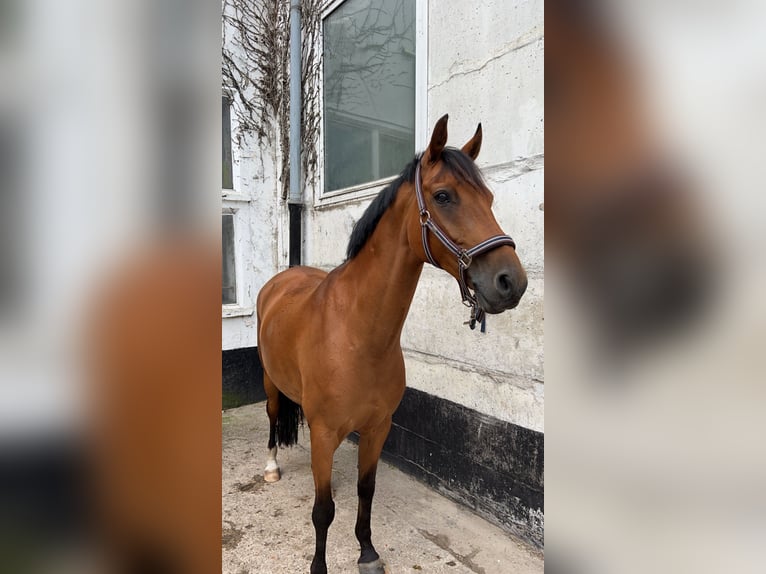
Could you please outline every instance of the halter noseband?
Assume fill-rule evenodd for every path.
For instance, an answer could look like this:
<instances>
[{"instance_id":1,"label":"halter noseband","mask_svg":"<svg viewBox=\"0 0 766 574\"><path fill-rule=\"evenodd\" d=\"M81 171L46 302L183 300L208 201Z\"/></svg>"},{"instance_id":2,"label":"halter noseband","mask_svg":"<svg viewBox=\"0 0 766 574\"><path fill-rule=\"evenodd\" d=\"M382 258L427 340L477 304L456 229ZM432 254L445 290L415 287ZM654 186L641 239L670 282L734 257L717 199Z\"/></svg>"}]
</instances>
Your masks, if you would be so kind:
<instances>
[{"instance_id":1,"label":"halter noseband","mask_svg":"<svg viewBox=\"0 0 766 574\"><path fill-rule=\"evenodd\" d=\"M485 312L480 306L476 297L470 290L466 281L466 271L470 266L474 257L485 253L502 245L509 245L515 249L516 245L512 238L507 235L495 235L483 241L469 249L463 249L450 239L432 218L426 207L421 184L421 168L419 161L415 171L416 194L419 210L422 235L422 242L427 259L434 267L441 268L432 255L428 242L428 230L451 252L456 256L459 270L458 278L463 304L471 308L471 316L468 322L471 329L475 329L476 321L482 323L482 331L484 331Z\"/></svg>"}]
</instances>

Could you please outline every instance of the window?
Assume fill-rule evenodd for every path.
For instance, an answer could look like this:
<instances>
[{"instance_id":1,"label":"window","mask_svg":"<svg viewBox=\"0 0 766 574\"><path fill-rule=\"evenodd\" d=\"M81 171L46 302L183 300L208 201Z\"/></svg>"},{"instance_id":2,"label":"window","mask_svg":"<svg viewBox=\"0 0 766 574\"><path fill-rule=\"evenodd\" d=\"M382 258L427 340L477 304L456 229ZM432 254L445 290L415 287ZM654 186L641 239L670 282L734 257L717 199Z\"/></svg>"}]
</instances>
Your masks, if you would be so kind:
<instances>
[{"instance_id":1,"label":"window","mask_svg":"<svg viewBox=\"0 0 766 574\"><path fill-rule=\"evenodd\" d=\"M328 192L368 183L398 174L415 153L416 113L416 66L415 49L416 27L416 0L384 0L372 3L367 0L346 0L323 20L323 49L324 191Z\"/></svg>"},{"instance_id":2,"label":"window","mask_svg":"<svg viewBox=\"0 0 766 574\"><path fill-rule=\"evenodd\" d=\"M222 101L222 189L233 189L233 173L232 150L231 125L231 101L227 96L223 96Z\"/></svg>"},{"instance_id":3,"label":"window","mask_svg":"<svg viewBox=\"0 0 766 574\"><path fill-rule=\"evenodd\" d=\"M235 258L234 225L234 217L233 213L224 213L222 216L222 304L237 304L236 287Z\"/></svg>"}]
</instances>

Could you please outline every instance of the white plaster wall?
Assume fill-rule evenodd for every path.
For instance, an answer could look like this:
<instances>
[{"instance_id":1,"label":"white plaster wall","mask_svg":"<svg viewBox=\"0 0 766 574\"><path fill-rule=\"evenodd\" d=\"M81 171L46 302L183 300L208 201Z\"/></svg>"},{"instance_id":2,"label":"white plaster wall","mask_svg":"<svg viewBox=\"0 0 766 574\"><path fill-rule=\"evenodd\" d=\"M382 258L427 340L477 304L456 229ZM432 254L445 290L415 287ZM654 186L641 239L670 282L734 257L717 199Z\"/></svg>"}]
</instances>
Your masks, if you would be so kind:
<instances>
[{"instance_id":1,"label":"white plaster wall","mask_svg":"<svg viewBox=\"0 0 766 574\"><path fill-rule=\"evenodd\" d=\"M286 220L287 208L280 198L281 185L278 176L279 157L275 143L280 139L275 125L271 126L271 136L260 140L253 136L247 136L237 143L237 114L232 110L231 124L233 167L233 190L222 190L222 211L233 210L235 214L235 261L237 285L237 305L222 307L222 350L257 346L257 324L255 310L256 298L262 286L287 264ZM230 32L226 34L229 49L236 55L239 48L231 43L236 34ZM247 95L250 99L257 97L251 87Z\"/></svg>"},{"instance_id":2,"label":"white plaster wall","mask_svg":"<svg viewBox=\"0 0 766 574\"><path fill-rule=\"evenodd\" d=\"M505 163L515 159L531 157L543 152L543 6L542 0L514 1L497 0L478 3L449 0L429 2L428 126L432 126L443 113L450 113L450 135L468 140L479 120L483 123L485 139L478 163L482 166L491 166Z\"/></svg>"},{"instance_id":3,"label":"white plaster wall","mask_svg":"<svg viewBox=\"0 0 766 574\"><path fill-rule=\"evenodd\" d=\"M517 309L489 318L486 335L462 325L469 313L460 301L459 290L454 278L429 266L425 267L403 334L409 386L452 400L484 413L535 430L543 431L543 210L543 0L468 2L453 0L430 1L428 5L428 125L430 129L442 114L450 113L449 144L459 146L472 136L478 122L482 122L484 134L482 151L478 161L495 196L495 211L502 228L513 237L529 278L529 288ZM304 259L307 264L327 269L342 263L350 230L369 203L370 197L332 204L314 197L314 204L306 212Z\"/></svg>"},{"instance_id":4,"label":"white plaster wall","mask_svg":"<svg viewBox=\"0 0 766 574\"><path fill-rule=\"evenodd\" d=\"M260 142L249 137L235 155L234 188L231 200L224 196L222 200L222 208L235 210L235 252L238 304L232 307L224 306L222 313L222 350L257 346L255 303L259 290L280 268L280 261L284 260L279 251L283 242L281 236L283 207L278 200L278 184L275 160L274 146L265 141Z\"/></svg>"}]
</instances>

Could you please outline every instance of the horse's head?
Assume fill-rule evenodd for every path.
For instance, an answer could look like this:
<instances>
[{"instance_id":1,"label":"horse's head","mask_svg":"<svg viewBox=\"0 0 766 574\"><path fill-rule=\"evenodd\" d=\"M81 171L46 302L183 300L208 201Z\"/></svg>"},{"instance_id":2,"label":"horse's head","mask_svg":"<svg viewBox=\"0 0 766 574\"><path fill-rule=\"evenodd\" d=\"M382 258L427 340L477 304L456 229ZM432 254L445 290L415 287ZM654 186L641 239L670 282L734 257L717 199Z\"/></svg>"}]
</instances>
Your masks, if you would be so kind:
<instances>
[{"instance_id":1,"label":"horse's head","mask_svg":"<svg viewBox=\"0 0 766 574\"><path fill-rule=\"evenodd\" d=\"M408 231L408 239L411 247L425 262L432 261L455 277L462 285L473 289L479 306L488 313L497 313L516 307L527 286L527 278L511 240L504 235L491 210L493 195L487 187L474 161L479 153L483 136L480 123L472 138L460 149L446 147L448 115L444 115L436 124L428 147L422 155L416 177L420 186L420 199L423 203L417 212L413 209ZM441 231L446 238L440 238Z\"/></svg>"}]
</instances>

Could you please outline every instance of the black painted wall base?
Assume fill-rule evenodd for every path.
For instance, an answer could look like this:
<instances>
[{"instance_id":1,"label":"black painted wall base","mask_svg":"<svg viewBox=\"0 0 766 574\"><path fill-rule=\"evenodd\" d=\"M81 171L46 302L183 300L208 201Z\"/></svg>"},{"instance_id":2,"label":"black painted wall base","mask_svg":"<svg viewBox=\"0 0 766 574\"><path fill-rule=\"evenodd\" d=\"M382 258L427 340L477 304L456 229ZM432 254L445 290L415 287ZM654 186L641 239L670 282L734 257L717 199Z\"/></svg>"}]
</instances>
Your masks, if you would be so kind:
<instances>
[{"instance_id":1,"label":"black painted wall base","mask_svg":"<svg viewBox=\"0 0 766 574\"><path fill-rule=\"evenodd\" d=\"M232 408L265 400L266 396L263 387L263 372L256 347L222 351L222 409Z\"/></svg>"},{"instance_id":2,"label":"black painted wall base","mask_svg":"<svg viewBox=\"0 0 766 574\"><path fill-rule=\"evenodd\" d=\"M542 549L544 540L544 434L493 418L458 404L408 387L401 403L394 416L392 428L384 447L383 459L438 490L443 494L469 507L483 517Z\"/></svg>"}]
</instances>

